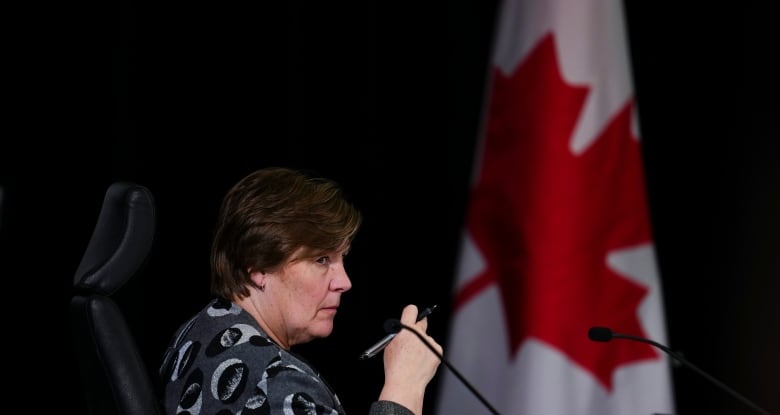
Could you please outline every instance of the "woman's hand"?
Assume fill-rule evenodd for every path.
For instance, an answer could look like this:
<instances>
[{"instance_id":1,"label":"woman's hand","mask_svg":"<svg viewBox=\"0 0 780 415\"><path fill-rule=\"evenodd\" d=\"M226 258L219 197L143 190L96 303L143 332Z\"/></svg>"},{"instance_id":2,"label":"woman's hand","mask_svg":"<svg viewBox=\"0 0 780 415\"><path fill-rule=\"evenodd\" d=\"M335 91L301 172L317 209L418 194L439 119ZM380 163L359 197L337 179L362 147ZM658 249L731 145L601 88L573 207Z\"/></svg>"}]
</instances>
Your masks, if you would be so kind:
<instances>
[{"instance_id":1,"label":"woman's hand","mask_svg":"<svg viewBox=\"0 0 780 415\"><path fill-rule=\"evenodd\" d=\"M402 405L417 415L421 415L425 391L426 387L435 374L441 361L418 336L403 327L399 332L383 351L385 382L379 399L393 401ZM426 317L417 322L418 308L414 305L407 305L403 310L400 321L405 326L413 328L436 349L441 356L443 348L431 337L426 334L428 322Z\"/></svg>"}]
</instances>

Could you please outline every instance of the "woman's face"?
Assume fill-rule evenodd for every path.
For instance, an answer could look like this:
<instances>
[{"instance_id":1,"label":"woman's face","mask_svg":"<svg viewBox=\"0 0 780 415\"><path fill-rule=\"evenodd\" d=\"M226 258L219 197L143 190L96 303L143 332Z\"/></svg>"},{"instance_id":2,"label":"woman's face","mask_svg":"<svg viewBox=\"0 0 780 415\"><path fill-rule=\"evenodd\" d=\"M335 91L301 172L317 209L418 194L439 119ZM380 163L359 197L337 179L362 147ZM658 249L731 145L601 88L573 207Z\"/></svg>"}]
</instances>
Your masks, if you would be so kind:
<instances>
[{"instance_id":1,"label":"woman's face","mask_svg":"<svg viewBox=\"0 0 780 415\"><path fill-rule=\"evenodd\" d=\"M311 257L300 257L300 249L281 270L266 280L265 294L272 296L272 306L276 309L271 312L276 316L276 333L287 338L280 339L288 347L318 338L327 337L333 330L334 318L340 304L341 294L349 290L352 286L344 265L344 258L348 248Z\"/></svg>"}]
</instances>

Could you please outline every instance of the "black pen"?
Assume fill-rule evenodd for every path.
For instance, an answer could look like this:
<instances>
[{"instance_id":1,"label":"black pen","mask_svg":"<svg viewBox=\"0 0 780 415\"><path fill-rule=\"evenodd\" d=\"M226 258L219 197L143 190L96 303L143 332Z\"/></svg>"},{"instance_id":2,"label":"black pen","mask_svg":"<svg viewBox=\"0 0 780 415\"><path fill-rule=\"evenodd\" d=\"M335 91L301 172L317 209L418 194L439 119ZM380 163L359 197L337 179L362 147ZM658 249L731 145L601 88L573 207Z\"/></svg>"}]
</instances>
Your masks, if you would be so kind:
<instances>
[{"instance_id":1,"label":"black pen","mask_svg":"<svg viewBox=\"0 0 780 415\"><path fill-rule=\"evenodd\" d=\"M386 336L365 351L360 355L360 359L367 359L375 355L384 349L397 334L397 333L391 333ZM426 308L419 313L417 317L418 322L430 315L439 305L435 305Z\"/></svg>"}]
</instances>

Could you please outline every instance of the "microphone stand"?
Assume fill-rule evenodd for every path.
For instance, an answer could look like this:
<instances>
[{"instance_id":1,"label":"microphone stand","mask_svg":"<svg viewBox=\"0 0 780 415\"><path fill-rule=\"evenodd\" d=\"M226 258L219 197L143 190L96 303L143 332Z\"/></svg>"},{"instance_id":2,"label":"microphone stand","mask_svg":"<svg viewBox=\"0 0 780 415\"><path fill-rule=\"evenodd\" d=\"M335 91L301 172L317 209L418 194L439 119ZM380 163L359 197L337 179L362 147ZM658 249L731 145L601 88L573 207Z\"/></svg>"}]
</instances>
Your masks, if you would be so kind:
<instances>
[{"instance_id":1,"label":"microphone stand","mask_svg":"<svg viewBox=\"0 0 780 415\"><path fill-rule=\"evenodd\" d=\"M498 411L478 392L474 386L469 383L463 375L444 358L442 354L437 351L421 334L414 329L395 320L393 320L393 325L397 324L398 330L403 329L409 330L417 336L440 360L483 404L493 415L500 415Z\"/></svg>"},{"instance_id":2,"label":"microphone stand","mask_svg":"<svg viewBox=\"0 0 780 415\"><path fill-rule=\"evenodd\" d=\"M646 338L625 334L613 332L606 328L598 327L594 327L589 334L591 340L598 341L609 341L610 338L620 338L637 341L655 346L668 354L673 358L689 367L711 382L724 390L739 400L759 413L765 415L773 415L734 390L685 359L678 353L674 352L669 348L655 341Z\"/></svg>"}]
</instances>

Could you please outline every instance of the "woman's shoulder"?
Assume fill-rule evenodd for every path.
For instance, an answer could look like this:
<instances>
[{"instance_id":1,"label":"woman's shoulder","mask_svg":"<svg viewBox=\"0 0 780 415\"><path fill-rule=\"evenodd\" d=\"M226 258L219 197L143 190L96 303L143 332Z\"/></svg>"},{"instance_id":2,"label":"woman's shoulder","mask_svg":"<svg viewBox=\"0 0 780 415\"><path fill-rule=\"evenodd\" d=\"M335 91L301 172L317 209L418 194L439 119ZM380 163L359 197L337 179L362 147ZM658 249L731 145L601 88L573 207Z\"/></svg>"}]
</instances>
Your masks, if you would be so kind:
<instances>
[{"instance_id":1,"label":"woman's shoulder","mask_svg":"<svg viewBox=\"0 0 780 415\"><path fill-rule=\"evenodd\" d=\"M239 306L226 300L214 299L179 328L166 352L162 372L187 371L191 367L197 367L201 373L212 373L222 370L226 367L266 367L280 357L280 349L267 336L253 318ZM178 378L180 374L174 374L173 378Z\"/></svg>"},{"instance_id":2,"label":"woman's shoulder","mask_svg":"<svg viewBox=\"0 0 780 415\"><path fill-rule=\"evenodd\" d=\"M172 339L168 349L168 353L199 352L205 353L201 358L220 355L224 356L239 353L244 353L242 347L236 347L245 343L260 346L273 346L268 343L267 336L253 318L238 305L229 301L217 298L211 301L204 307L178 328Z\"/></svg>"},{"instance_id":3,"label":"woman's shoulder","mask_svg":"<svg viewBox=\"0 0 780 415\"><path fill-rule=\"evenodd\" d=\"M252 341L255 345L264 345L267 335L252 317L238 305L225 299L218 298L211 301L187 323L179 330L187 337L208 344L217 343L226 348L230 348L243 343ZM215 344L212 347L221 347Z\"/></svg>"}]
</instances>

